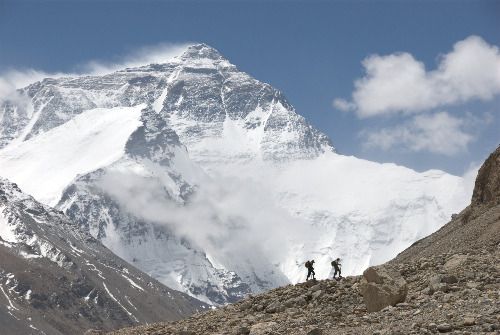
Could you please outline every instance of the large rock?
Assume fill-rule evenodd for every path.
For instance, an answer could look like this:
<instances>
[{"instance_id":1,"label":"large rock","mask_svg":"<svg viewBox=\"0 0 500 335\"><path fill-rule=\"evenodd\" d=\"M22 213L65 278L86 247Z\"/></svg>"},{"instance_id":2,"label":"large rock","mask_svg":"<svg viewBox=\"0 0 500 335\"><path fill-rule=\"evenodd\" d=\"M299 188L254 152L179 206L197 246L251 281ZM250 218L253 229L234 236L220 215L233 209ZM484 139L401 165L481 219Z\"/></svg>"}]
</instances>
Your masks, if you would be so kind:
<instances>
[{"instance_id":1,"label":"large rock","mask_svg":"<svg viewBox=\"0 0 500 335\"><path fill-rule=\"evenodd\" d=\"M440 275L432 275L428 280L428 282L429 294L433 294L438 291L447 292L449 291L449 287L447 283L444 279L444 276Z\"/></svg>"},{"instance_id":2,"label":"large rock","mask_svg":"<svg viewBox=\"0 0 500 335\"><path fill-rule=\"evenodd\" d=\"M400 302L404 302L408 291L407 284L403 277L397 272L387 267L378 266L376 267L370 267L364 271L363 278L361 282L360 289L362 295L368 312L375 312L381 310L385 307L391 305L393 306Z\"/></svg>"},{"instance_id":3,"label":"large rock","mask_svg":"<svg viewBox=\"0 0 500 335\"><path fill-rule=\"evenodd\" d=\"M478 171L478 175L476 179L472 199L472 204L479 205L500 204L500 145L488 158Z\"/></svg>"},{"instance_id":4,"label":"large rock","mask_svg":"<svg viewBox=\"0 0 500 335\"><path fill-rule=\"evenodd\" d=\"M468 259L467 255L457 254L455 254L447 260L447 261L444 265L444 269L448 271L454 270L458 268L464 264L467 260Z\"/></svg>"}]
</instances>

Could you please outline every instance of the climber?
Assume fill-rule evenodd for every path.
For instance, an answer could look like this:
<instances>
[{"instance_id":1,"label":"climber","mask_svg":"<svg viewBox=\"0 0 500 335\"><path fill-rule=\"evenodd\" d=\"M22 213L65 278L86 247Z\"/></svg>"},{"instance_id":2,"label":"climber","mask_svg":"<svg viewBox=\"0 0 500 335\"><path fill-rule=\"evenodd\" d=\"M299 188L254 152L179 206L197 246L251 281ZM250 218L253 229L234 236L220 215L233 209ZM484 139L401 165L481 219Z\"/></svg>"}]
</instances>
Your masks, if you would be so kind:
<instances>
[{"instance_id":1,"label":"climber","mask_svg":"<svg viewBox=\"0 0 500 335\"><path fill-rule=\"evenodd\" d=\"M308 260L305 264L305 266L308 270L308 272L307 276L306 281L310 279L309 278L312 274L312 279L315 279L315 274L313 265L315 261L313 260L309 261Z\"/></svg>"},{"instance_id":2,"label":"climber","mask_svg":"<svg viewBox=\"0 0 500 335\"><path fill-rule=\"evenodd\" d=\"M341 269L340 258L338 258L331 262L331 264L335 271L334 272L333 278L335 279L335 278L338 272L338 276L337 280L342 278L341 273Z\"/></svg>"}]
</instances>

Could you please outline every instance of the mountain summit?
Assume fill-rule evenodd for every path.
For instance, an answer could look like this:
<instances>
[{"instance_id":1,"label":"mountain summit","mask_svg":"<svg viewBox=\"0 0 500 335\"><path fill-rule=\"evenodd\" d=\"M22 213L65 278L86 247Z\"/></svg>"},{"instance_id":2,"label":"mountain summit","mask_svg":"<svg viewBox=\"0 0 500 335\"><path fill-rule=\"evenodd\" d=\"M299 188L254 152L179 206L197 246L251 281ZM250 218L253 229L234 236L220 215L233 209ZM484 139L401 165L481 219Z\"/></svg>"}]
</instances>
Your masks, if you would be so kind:
<instances>
[{"instance_id":1,"label":"mountain summit","mask_svg":"<svg viewBox=\"0 0 500 335\"><path fill-rule=\"evenodd\" d=\"M330 275L332 257L343 257L345 273L359 273L368 265L386 261L418 239L438 229L469 200L470 195L462 178L433 170L421 173L393 164L381 164L337 154L330 139L295 111L282 92L240 71L214 49L203 44L189 46L184 53L163 63L124 69L107 75L70 78L48 78L25 87L17 92L26 99L2 103L0 127L0 174L19 184L24 190L43 203L56 206L70 217L82 230L91 234L115 253L168 286L183 291L208 303L219 304L236 301L251 293L303 280L303 262L315 257L318 278Z\"/></svg>"},{"instance_id":2,"label":"mountain summit","mask_svg":"<svg viewBox=\"0 0 500 335\"><path fill-rule=\"evenodd\" d=\"M184 60L203 59L209 59L215 61L227 61L219 52L219 51L203 43L198 43L200 44L195 44L188 46L186 51L179 57Z\"/></svg>"}]
</instances>

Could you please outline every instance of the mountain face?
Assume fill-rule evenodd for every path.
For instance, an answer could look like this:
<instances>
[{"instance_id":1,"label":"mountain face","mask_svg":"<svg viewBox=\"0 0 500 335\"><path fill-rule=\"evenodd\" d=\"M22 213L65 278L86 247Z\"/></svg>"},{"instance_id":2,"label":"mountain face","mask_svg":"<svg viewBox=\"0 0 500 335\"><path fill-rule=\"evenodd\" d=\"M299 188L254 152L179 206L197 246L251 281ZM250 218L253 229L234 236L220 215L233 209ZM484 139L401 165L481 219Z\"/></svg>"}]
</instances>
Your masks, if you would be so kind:
<instances>
[{"instance_id":1,"label":"mountain face","mask_svg":"<svg viewBox=\"0 0 500 335\"><path fill-rule=\"evenodd\" d=\"M248 294L303 280L305 260L315 258L317 277L328 277L332 258L343 257L345 273L359 273L368 265L386 261L418 239L436 230L465 205L470 194L461 178L433 170L421 173L393 164L380 164L337 154L329 138L313 127L293 109L281 92L240 71L214 49L203 44L187 47L183 54L159 64L127 69L100 76L48 79L33 84L19 91L24 101L6 102L0 106L0 174L16 182L41 202L58 207L76 223L118 255L168 286L183 291L208 303L221 304L238 300Z\"/></svg>"},{"instance_id":2,"label":"mountain face","mask_svg":"<svg viewBox=\"0 0 500 335\"><path fill-rule=\"evenodd\" d=\"M41 204L21 191L16 185L0 177L0 319L2 326L2 334L67 334L73 332L80 333L90 328L110 329L168 319L173 320L185 317L208 306L184 294L167 288L155 280L134 268L115 255L89 234L82 232L61 212Z\"/></svg>"},{"instance_id":3,"label":"mountain face","mask_svg":"<svg viewBox=\"0 0 500 335\"><path fill-rule=\"evenodd\" d=\"M500 291L500 192L499 172L500 174L500 146L486 161L479 171L470 205L436 232L412 245L388 263L370 268L361 276L349 276L342 279L311 280L293 285L288 285L257 295L250 296L239 302L174 322L153 324L113 331L108 335L175 334L183 331L195 334L311 334L325 335L348 334L436 334L440 333L461 334L498 334L500 327L499 307ZM400 293L401 284L405 293L400 301L389 303L387 297ZM383 309L369 310L375 303L382 304ZM370 290L363 289L370 277Z\"/></svg>"}]
</instances>

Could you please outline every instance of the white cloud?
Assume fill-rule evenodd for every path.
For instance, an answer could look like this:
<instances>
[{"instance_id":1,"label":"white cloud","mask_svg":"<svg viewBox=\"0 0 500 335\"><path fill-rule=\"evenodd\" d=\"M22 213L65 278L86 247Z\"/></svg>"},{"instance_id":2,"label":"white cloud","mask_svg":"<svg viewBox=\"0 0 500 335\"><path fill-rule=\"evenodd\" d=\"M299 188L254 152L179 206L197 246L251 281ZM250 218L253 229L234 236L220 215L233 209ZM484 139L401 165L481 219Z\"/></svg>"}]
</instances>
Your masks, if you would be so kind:
<instances>
[{"instance_id":1,"label":"white cloud","mask_svg":"<svg viewBox=\"0 0 500 335\"><path fill-rule=\"evenodd\" d=\"M472 162L462 176L464 183L465 187L472 193L473 190L475 185L475 181L477 177L478 173L479 170L482 165L482 163L474 162Z\"/></svg>"},{"instance_id":2,"label":"white cloud","mask_svg":"<svg viewBox=\"0 0 500 335\"><path fill-rule=\"evenodd\" d=\"M32 70L19 71L17 70L10 70L0 75L0 104L5 100L9 100L19 104L23 100L23 96L16 91L19 88L24 87L36 81L48 76L48 74L43 72Z\"/></svg>"},{"instance_id":3,"label":"white cloud","mask_svg":"<svg viewBox=\"0 0 500 335\"><path fill-rule=\"evenodd\" d=\"M392 127L384 128L371 132L366 131L361 134L366 140L364 145L369 148L376 147L386 150L396 147L401 147L414 152L420 152L424 151L451 156L466 150L469 143L475 139L474 135L467 131L466 126L471 123L478 122L470 116L468 121L466 118L457 118L445 112L440 112L433 114L417 115L405 123Z\"/></svg>"},{"instance_id":4,"label":"white cloud","mask_svg":"<svg viewBox=\"0 0 500 335\"><path fill-rule=\"evenodd\" d=\"M344 112L352 111L355 110L356 106L355 104L346 100L341 98L334 99L333 104L333 105L335 108Z\"/></svg>"},{"instance_id":5,"label":"white cloud","mask_svg":"<svg viewBox=\"0 0 500 335\"><path fill-rule=\"evenodd\" d=\"M455 104L475 99L484 100L489 100L500 93L500 52L498 47L487 43L481 38L477 36L471 36L455 44L452 51L440 57L438 66L435 70L427 71L424 64L416 59L409 53L397 53L385 56L373 55L366 58L363 63L366 73L364 77L355 81L355 89L353 93L351 102L343 99L334 99L334 106L341 110L354 110L359 117L370 117L384 114L413 113L424 111L446 105Z\"/></svg>"},{"instance_id":6,"label":"white cloud","mask_svg":"<svg viewBox=\"0 0 500 335\"><path fill-rule=\"evenodd\" d=\"M155 63L164 63L176 56L181 55L189 45L188 43L177 44L169 43L162 43L152 46L148 46L140 48L123 57L120 57L111 61L91 61L81 66L84 74L100 75L113 72L120 69L140 66Z\"/></svg>"},{"instance_id":7,"label":"white cloud","mask_svg":"<svg viewBox=\"0 0 500 335\"><path fill-rule=\"evenodd\" d=\"M185 204L179 204L172 200L167 193L167 188L157 179L137 175L133 173L114 171L107 171L95 185L116 200L128 212L149 222L164 225L176 232L177 236L188 238L192 243L213 255L229 254L234 256L241 255L246 259L250 259L254 253L260 255L259 251L263 250L277 258L285 256L289 236L302 236L305 224L300 220L293 217L285 210L275 205L271 196L263 193L259 185L234 178L218 177L211 179L207 177L198 180L196 191ZM281 241L278 246L274 241ZM262 194L257 198L255 194Z\"/></svg>"},{"instance_id":8,"label":"white cloud","mask_svg":"<svg viewBox=\"0 0 500 335\"><path fill-rule=\"evenodd\" d=\"M47 72L34 69L11 69L0 74L0 103L5 100L17 101L23 97L15 90L25 87L30 84L45 78L51 78L87 75L100 75L113 72L120 69L145 65L153 63L163 63L180 54L186 49L189 44L179 44L163 43L158 45L142 47L128 54L110 61L104 61L92 60L76 67L77 70L65 73L59 72Z\"/></svg>"}]
</instances>

